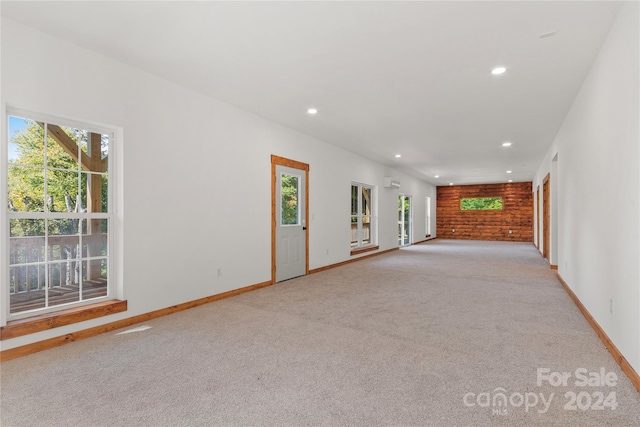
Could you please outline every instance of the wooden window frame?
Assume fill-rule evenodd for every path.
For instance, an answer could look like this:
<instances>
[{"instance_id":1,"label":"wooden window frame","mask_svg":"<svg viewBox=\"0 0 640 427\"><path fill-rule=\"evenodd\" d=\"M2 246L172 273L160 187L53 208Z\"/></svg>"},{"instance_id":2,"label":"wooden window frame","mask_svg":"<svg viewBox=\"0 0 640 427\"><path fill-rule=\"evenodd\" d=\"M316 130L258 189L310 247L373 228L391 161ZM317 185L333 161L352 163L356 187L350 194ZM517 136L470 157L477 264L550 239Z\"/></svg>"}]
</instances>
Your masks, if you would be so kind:
<instances>
[{"instance_id":1,"label":"wooden window frame","mask_svg":"<svg viewBox=\"0 0 640 427\"><path fill-rule=\"evenodd\" d=\"M115 300L110 300L57 311L15 320L9 321L6 326L0 327L0 340L4 340L52 329L108 315L126 311L127 309L127 301Z\"/></svg>"}]
</instances>

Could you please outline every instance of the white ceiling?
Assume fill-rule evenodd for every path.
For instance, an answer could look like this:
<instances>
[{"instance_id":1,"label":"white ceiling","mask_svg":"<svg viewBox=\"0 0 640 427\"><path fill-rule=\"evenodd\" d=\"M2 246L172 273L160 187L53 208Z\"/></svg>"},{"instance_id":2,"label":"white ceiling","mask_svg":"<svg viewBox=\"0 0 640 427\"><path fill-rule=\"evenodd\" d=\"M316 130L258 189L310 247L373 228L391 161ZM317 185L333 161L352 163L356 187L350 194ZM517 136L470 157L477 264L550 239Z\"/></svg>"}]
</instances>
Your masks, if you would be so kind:
<instances>
[{"instance_id":1,"label":"white ceiling","mask_svg":"<svg viewBox=\"0 0 640 427\"><path fill-rule=\"evenodd\" d=\"M389 165L437 185L504 182L531 180L558 130L618 12L620 2L495 1L491 2L216 2L21 2L1 1L2 15L193 89L293 129ZM507 67L507 73L494 77L489 71L498 64ZM313 117L305 112L312 105L320 111ZM506 140L514 143L509 149L500 145ZM555 30L554 37L538 37Z\"/></svg>"}]
</instances>

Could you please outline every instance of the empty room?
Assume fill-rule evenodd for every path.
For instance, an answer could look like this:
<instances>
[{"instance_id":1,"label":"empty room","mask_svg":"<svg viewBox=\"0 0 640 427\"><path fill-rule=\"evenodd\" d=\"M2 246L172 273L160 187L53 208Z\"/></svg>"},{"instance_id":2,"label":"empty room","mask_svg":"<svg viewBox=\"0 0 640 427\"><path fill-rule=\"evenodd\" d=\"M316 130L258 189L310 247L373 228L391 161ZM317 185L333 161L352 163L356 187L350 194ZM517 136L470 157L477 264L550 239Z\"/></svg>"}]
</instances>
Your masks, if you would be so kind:
<instances>
[{"instance_id":1,"label":"empty room","mask_svg":"<svg viewBox=\"0 0 640 427\"><path fill-rule=\"evenodd\" d=\"M341 2L273 1L2 1L0 12L0 425L11 426L640 426L640 3L636 1L347 1Z\"/></svg>"}]
</instances>

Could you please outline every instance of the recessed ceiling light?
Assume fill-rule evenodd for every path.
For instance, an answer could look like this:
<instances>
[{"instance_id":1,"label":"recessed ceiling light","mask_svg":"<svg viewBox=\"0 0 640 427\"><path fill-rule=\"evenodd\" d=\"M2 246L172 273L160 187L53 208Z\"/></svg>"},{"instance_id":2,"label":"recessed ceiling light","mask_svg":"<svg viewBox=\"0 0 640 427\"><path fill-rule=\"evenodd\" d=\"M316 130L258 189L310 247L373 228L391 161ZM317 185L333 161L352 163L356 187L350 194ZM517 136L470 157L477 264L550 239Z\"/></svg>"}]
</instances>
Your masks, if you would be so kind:
<instances>
[{"instance_id":1,"label":"recessed ceiling light","mask_svg":"<svg viewBox=\"0 0 640 427\"><path fill-rule=\"evenodd\" d=\"M439 175L435 175L435 178L439 178L440 176Z\"/></svg>"},{"instance_id":2,"label":"recessed ceiling light","mask_svg":"<svg viewBox=\"0 0 640 427\"><path fill-rule=\"evenodd\" d=\"M494 68L491 72L493 75L498 75L503 74L506 70L506 68L501 66L499 67Z\"/></svg>"},{"instance_id":3,"label":"recessed ceiling light","mask_svg":"<svg viewBox=\"0 0 640 427\"><path fill-rule=\"evenodd\" d=\"M507 170L507 171L505 172L509 174L513 172L511 170Z\"/></svg>"},{"instance_id":4,"label":"recessed ceiling light","mask_svg":"<svg viewBox=\"0 0 640 427\"><path fill-rule=\"evenodd\" d=\"M455 185L453 183L449 183L450 186Z\"/></svg>"},{"instance_id":5,"label":"recessed ceiling light","mask_svg":"<svg viewBox=\"0 0 640 427\"><path fill-rule=\"evenodd\" d=\"M307 111L307 113L312 115L317 114L318 110L315 108L309 108Z\"/></svg>"},{"instance_id":6,"label":"recessed ceiling light","mask_svg":"<svg viewBox=\"0 0 640 427\"><path fill-rule=\"evenodd\" d=\"M395 158L401 158L401 154L397 154L396 153Z\"/></svg>"},{"instance_id":7,"label":"recessed ceiling light","mask_svg":"<svg viewBox=\"0 0 640 427\"><path fill-rule=\"evenodd\" d=\"M511 180L508 180L509 183L513 182L513 180L509 179Z\"/></svg>"},{"instance_id":8,"label":"recessed ceiling light","mask_svg":"<svg viewBox=\"0 0 640 427\"><path fill-rule=\"evenodd\" d=\"M504 147L508 147L512 145L512 143L510 142L506 142L502 143L502 146Z\"/></svg>"}]
</instances>

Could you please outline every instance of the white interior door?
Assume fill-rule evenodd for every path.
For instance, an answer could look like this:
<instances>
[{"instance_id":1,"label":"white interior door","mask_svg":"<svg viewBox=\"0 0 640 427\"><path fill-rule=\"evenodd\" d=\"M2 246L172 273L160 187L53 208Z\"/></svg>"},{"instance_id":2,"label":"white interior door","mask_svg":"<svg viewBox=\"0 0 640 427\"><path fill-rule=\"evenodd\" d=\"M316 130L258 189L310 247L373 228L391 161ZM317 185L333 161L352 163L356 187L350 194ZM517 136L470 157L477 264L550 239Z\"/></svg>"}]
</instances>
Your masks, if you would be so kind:
<instances>
[{"instance_id":1,"label":"white interior door","mask_svg":"<svg viewBox=\"0 0 640 427\"><path fill-rule=\"evenodd\" d=\"M306 222L305 203L306 197L305 190L306 186L305 177L305 171L276 164L276 283L306 274Z\"/></svg>"}]
</instances>

